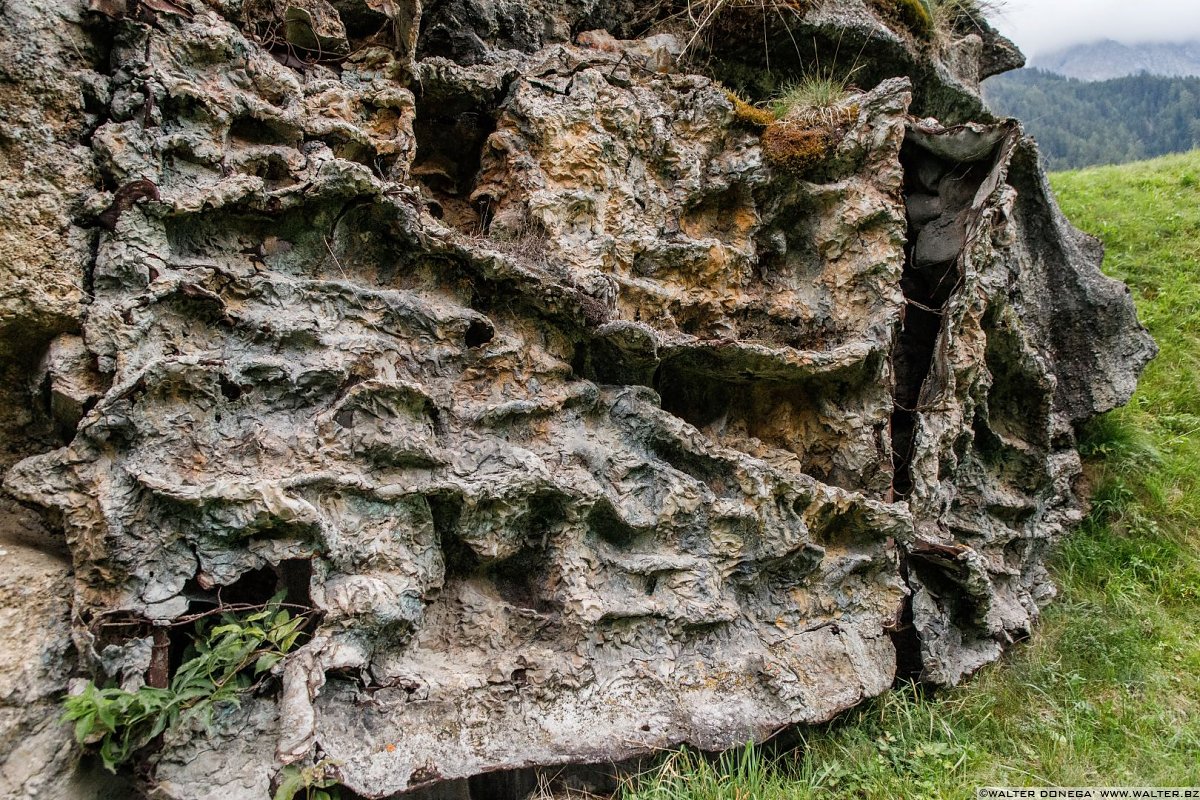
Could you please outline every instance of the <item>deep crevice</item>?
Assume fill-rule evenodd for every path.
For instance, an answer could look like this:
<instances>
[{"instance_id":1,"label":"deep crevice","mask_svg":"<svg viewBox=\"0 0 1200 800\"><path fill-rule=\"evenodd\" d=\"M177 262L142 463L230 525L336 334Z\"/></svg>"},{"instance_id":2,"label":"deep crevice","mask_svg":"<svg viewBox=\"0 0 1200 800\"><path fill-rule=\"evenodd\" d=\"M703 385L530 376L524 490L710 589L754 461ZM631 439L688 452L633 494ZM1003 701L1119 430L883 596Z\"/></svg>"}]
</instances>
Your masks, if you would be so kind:
<instances>
[{"instance_id":1,"label":"deep crevice","mask_svg":"<svg viewBox=\"0 0 1200 800\"><path fill-rule=\"evenodd\" d=\"M991 159L963 164L953 164L906 141L901 151L908 230L901 286L905 303L893 350L893 390L894 408L891 424L893 463L893 500L904 500L912 493L913 483L911 469L917 425L923 404L930 403L931 377L945 310L961 283L960 258L966 244L971 202L992 166Z\"/></svg>"},{"instance_id":2,"label":"deep crevice","mask_svg":"<svg viewBox=\"0 0 1200 800\"><path fill-rule=\"evenodd\" d=\"M283 593L282 602L296 612L296 608L312 609L310 586L313 565L309 559L289 559L246 572L230 584L217 586L207 590L194 578L185 585L184 594L190 598L185 617L210 612L231 605L261 606L266 604L279 594ZM152 658L147 684L163 688L181 666L196 636L196 624L176 624L166 627L151 627L149 631L154 638L155 654Z\"/></svg>"},{"instance_id":3,"label":"deep crevice","mask_svg":"<svg viewBox=\"0 0 1200 800\"><path fill-rule=\"evenodd\" d=\"M903 599L899 615L892 626L887 630L896 652L896 671L893 686L897 687L903 684L920 681L924 668L920 638L915 625L912 588ZM899 555L899 572L905 586L910 588L908 558L902 551Z\"/></svg>"},{"instance_id":4,"label":"deep crevice","mask_svg":"<svg viewBox=\"0 0 1200 800\"><path fill-rule=\"evenodd\" d=\"M290 124L246 115L236 117L230 124L228 137L249 145L279 146L292 147L298 146L302 138L301 132Z\"/></svg>"},{"instance_id":5,"label":"deep crevice","mask_svg":"<svg viewBox=\"0 0 1200 800\"><path fill-rule=\"evenodd\" d=\"M463 578L475 572L480 560L456 532L462 512L463 504L462 496L454 493L440 493L427 496L434 529L438 536L443 555L445 575L445 580Z\"/></svg>"},{"instance_id":6,"label":"deep crevice","mask_svg":"<svg viewBox=\"0 0 1200 800\"><path fill-rule=\"evenodd\" d=\"M736 495L739 489L734 465L702 452L698 452L685 448L679 440L665 436L652 438L648 446L654 455L675 469L707 486L719 496Z\"/></svg>"},{"instance_id":7,"label":"deep crevice","mask_svg":"<svg viewBox=\"0 0 1200 800\"><path fill-rule=\"evenodd\" d=\"M613 763L561 764L538 767L526 767L480 773L467 778L448 780L421 786L416 782L410 783L414 788L387 798L387 800L519 800L540 796L538 787L543 787L554 796L608 797L618 792L630 776L643 773L654 761L654 757L638 757ZM359 796L342 789L342 795L345 800L358 800ZM653 729L646 723L641 730L646 731Z\"/></svg>"},{"instance_id":8,"label":"deep crevice","mask_svg":"<svg viewBox=\"0 0 1200 800\"><path fill-rule=\"evenodd\" d=\"M895 339L892 362L894 407L891 422L893 465L892 500L906 500L913 491L912 465L919 414L935 407L938 388L933 372L942 329L943 316L962 279L961 258L970 234L970 211L974 197L994 164L991 158L969 163L953 163L917 147L907 139L900 152L904 175L903 188L908 226L901 286L905 305ZM956 620L970 616L960 589L939 572L936 565L915 560L900 552L899 573L910 590L893 625L887 629L897 654L896 685L921 682L925 673L920 634L916 627L913 606L914 581L953 606L948 611ZM978 419L974 432L979 436Z\"/></svg>"},{"instance_id":9,"label":"deep crevice","mask_svg":"<svg viewBox=\"0 0 1200 800\"><path fill-rule=\"evenodd\" d=\"M495 327L487 320L476 319L470 322L465 333L465 343L468 348L479 348L490 342L495 337Z\"/></svg>"}]
</instances>

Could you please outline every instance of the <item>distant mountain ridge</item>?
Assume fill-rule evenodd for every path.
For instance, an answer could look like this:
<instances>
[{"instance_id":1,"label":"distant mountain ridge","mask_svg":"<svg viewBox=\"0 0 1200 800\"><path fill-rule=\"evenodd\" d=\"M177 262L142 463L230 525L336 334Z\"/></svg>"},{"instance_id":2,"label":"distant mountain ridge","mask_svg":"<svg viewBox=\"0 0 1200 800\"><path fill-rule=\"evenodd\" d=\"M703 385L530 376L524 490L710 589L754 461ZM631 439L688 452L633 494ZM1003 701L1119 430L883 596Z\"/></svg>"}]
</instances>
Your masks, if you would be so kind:
<instances>
[{"instance_id":1,"label":"distant mountain ridge","mask_svg":"<svg viewBox=\"0 0 1200 800\"><path fill-rule=\"evenodd\" d=\"M1052 53L1039 55L1031 59L1030 66L1081 80L1094 81L1147 73L1165 76L1200 76L1200 42L1122 44L1111 39L1073 46Z\"/></svg>"}]
</instances>

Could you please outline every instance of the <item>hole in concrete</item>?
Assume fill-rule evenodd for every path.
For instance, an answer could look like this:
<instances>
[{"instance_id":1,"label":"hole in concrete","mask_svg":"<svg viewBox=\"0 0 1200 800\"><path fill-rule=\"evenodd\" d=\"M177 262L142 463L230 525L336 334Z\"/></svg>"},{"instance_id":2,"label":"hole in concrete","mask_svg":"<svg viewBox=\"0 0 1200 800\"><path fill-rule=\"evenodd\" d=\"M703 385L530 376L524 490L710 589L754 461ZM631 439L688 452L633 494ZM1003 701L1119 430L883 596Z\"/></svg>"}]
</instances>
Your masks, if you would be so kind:
<instances>
[{"instance_id":1,"label":"hole in concrete","mask_svg":"<svg viewBox=\"0 0 1200 800\"><path fill-rule=\"evenodd\" d=\"M669 362L663 362L657 369L653 378L653 387L661 397L663 409L680 418L697 428L704 428L727 415L734 386L728 381L714 380L679 368Z\"/></svg>"},{"instance_id":2,"label":"hole in concrete","mask_svg":"<svg viewBox=\"0 0 1200 800\"><path fill-rule=\"evenodd\" d=\"M595 504L589 513L587 519L588 528L592 534L604 542L617 549L626 549L632 546L643 534L638 530L629 525L620 518L613 507L607 501L602 501Z\"/></svg>"},{"instance_id":3,"label":"hole in concrete","mask_svg":"<svg viewBox=\"0 0 1200 800\"><path fill-rule=\"evenodd\" d=\"M573 376L577 378L586 379L591 377L588 365L589 361L589 348L585 342L575 342L570 363Z\"/></svg>"},{"instance_id":4,"label":"hole in concrete","mask_svg":"<svg viewBox=\"0 0 1200 800\"><path fill-rule=\"evenodd\" d=\"M267 565L245 573L232 583L207 591L193 578L185 587L185 594L194 599L189 604L188 615L210 611L223 605L264 605L279 593L283 591L283 603L294 607L289 610L294 614L312 607L311 593L312 565L310 559L286 559L275 565ZM167 653L165 675L174 675L183 662L196 634L195 623L186 623L162 629L165 633L163 644Z\"/></svg>"},{"instance_id":5,"label":"hole in concrete","mask_svg":"<svg viewBox=\"0 0 1200 800\"><path fill-rule=\"evenodd\" d=\"M515 607L533 609L539 611L549 611L555 605L547 600L545 589L545 580L547 575L548 559L543 550L525 549L495 565L489 572L491 578L501 598Z\"/></svg>"},{"instance_id":6,"label":"hole in concrete","mask_svg":"<svg viewBox=\"0 0 1200 800\"><path fill-rule=\"evenodd\" d=\"M223 397L227 400L233 402L241 398L243 391L239 385L223 374L218 377L220 390Z\"/></svg>"},{"instance_id":7,"label":"hole in concrete","mask_svg":"<svg viewBox=\"0 0 1200 800\"><path fill-rule=\"evenodd\" d=\"M340 132L335 131L323 135L307 138L305 142L320 142L326 145L339 158L359 163L374 170L376 166L377 152L374 146L368 142L358 140Z\"/></svg>"},{"instance_id":8,"label":"hole in concrete","mask_svg":"<svg viewBox=\"0 0 1200 800\"><path fill-rule=\"evenodd\" d=\"M343 408L338 411L334 418L335 423L340 427L346 429L354 428L355 422L355 414L353 408Z\"/></svg>"},{"instance_id":9,"label":"hole in concrete","mask_svg":"<svg viewBox=\"0 0 1200 800\"><path fill-rule=\"evenodd\" d=\"M473 232L483 232L483 221L479 210L469 199L480 166L484 144L496 127L495 117L486 109L476 105L473 99L465 95L429 97L423 95L418 101L413 129L417 144L417 150L411 173L427 190L432 199L440 208L442 219L457 229Z\"/></svg>"},{"instance_id":10,"label":"hole in concrete","mask_svg":"<svg viewBox=\"0 0 1200 800\"><path fill-rule=\"evenodd\" d=\"M557 610L559 605L548 590L551 564L547 548L553 534L565 516L564 499L557 494L539 493L531 497L528 502L529 510L516 525L525 532L526 539L524 547L514 555L499 562L487 571L500 597L514 606L548 613Z\"/></svg>"},{"instance_id":11,"label":"hole in concrete","mask_svg":"<svg viewBox=\"0 0 1200 800\"><path fill-rule=\"evenodd\" d=\"M521 768L484 773L465 779L449 780L423 786L417 786L400 794L391 796L388 800L526 800L531 797L613 797L627 782L629 777L644 773L655 761L655 756L598 764L567 764L551 765L539 768ZM343 800L359 800L357 795L348 794L343 790ZM544 786L548 793L544 795L537 790ZM648 724L641 728L645 731L651 730Z\"/></svg>"},{"instance_id":12,"label":"hole in concrete","mask_svg":"<svg viewBox=\"0 0 1200 800\"><path fill-rule=\"evenodd\" d=\"M468 348L478 348L488 343L494 338L495 332L494 326L488 320L480 320L476 319L471 321L465 333L465 342Z\"/></svg>"},{"instance_id":13,"label":"hole in concrete","mask_svg":"<svg viewBox=\"0 0 1200 800\"><path fill-rule=\"evenodd\" d=\"M284 158L277 153L268 154L249 159L243 162L240 170L243 174L252 175L263 179L267 190L275 190L295 183L296 179L293 175L290 167Z\"/></svg>"},{"instance_id":14,"label":"hole in concrete","mask_svg":"<svg viewBox=\"0 0 1200 800\"><path fill-rule=\"evenodd\" d=\"M254 118L249 116L242 116L233 120L230 126L229 133L230 138L251 145L282 146L292 147L297 146L301 138L298 130L289 124Z\"/></svg>"},{"instance_id":15,"label":"hole in concrete","mask_svg":"<svg viewBox=\"0 0 1200 800\"><path fill-rule=\"evenodd\" d=\"M538 770L531 768L525 768L482 774L471 777L468 782L470 800L519 800L528 796L538 788Z\"/></svg>"},{"instance_id":16,"label":"hole in concrete","mask_svg":"<svg viewBox=\"0 0 1200 800\"><path fill-rule=\"evenodd\" d=\"M283 602L311 608L311 600L309 587L312 575L311 561L307 559L286 559L275 565L268 565L245 573L231 584L216 587L216 598L223 604L242 604L259 605L264 604L281 591L285 592Z\"/></svg>"},{"instance_id":17,"label":"hole in concrete","mask_svg":"<svg viewBox=\"0 0 1200 800\"><path fill-rule=\"evenodd\" d=\"M463 504L461 496L454 494L434 494L427 497L434 528L439 537L445 568L445 577L447 581L472 575L478 569L479 559L473 551L461 538L457 532Z\"/></svg>"},{"instance_id":18,"label":"hole in concrete","mask_svg":"<svg viewBox=\"0 0 1200 800\"><path fill-rule=\"evenodd\" d=\"M920 680L924 667L919 636L914 624L912 597L910 593L904 598L901 610L895 625L888 630L889 635L896 652L897 665L894 682L895 686ZM900 553L900 573L907 586L909 573L907 556Z\"/></svg>"}]
</instances>

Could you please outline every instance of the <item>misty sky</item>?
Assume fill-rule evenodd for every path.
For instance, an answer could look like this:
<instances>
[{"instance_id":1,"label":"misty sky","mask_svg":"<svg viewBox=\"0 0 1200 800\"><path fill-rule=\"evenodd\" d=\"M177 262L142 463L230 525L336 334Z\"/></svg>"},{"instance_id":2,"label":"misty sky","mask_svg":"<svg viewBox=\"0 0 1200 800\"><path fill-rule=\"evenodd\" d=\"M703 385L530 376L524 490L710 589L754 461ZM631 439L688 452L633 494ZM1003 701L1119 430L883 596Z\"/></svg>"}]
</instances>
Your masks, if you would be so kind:
<instances>
[{"instance_id":1,"label":"misty sky","mask_svg":"<svg viewBox=\"0 0 1200 800\"><path fill-rule=\"evenodd\" d=\"M1028 56L1048 52L1074 44L1108 38L1127 43L1150 41L1180 41L1200 38L1200 0L1006 0L1001 11L990 16L996 27L1015 41Z\"/></svg>"}]
</instances>

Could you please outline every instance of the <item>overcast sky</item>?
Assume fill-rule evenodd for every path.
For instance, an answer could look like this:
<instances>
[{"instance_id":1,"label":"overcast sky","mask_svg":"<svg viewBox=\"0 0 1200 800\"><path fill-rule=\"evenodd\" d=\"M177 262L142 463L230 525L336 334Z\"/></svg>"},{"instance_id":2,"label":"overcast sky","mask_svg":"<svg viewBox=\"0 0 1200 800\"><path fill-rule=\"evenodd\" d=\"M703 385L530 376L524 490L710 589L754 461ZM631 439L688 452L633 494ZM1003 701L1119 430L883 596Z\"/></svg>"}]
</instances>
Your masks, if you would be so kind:
<instances>
[{"instance_id":1,"label":"overcast sky","mask_svg":"<svg viewBox=\"0 0 1200 800\"><path fill-rule=\"evenodd\" d=\"M998 13L991 15L995 26L1015 41L1028 56L1049 52L1069 45L1108 38L1127 43L1150 41L1180 41L1200 38L1200 0L1006 0Z\"/></svg>"}]
</instances>

